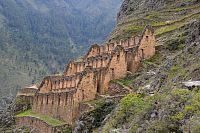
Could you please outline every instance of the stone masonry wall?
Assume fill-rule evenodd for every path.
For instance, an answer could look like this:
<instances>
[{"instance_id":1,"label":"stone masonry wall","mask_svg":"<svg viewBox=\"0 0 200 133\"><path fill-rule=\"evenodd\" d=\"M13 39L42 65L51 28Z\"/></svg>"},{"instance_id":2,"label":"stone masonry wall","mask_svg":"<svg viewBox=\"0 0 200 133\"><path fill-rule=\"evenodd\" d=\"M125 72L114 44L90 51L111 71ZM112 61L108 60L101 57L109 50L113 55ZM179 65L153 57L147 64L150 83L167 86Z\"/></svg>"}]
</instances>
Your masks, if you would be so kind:
<instances>
[{"instance_id":1,"label":"stone masonry wall","mask_svg":"<svg viewBox=\"0 0 200 133\"><path fill-rule=\"evenodd\" d=\"M137 51L139 52L142 59L148 59L152 57L155 53L155 44L156 40L154 34L153 29L150 29L152 28L148 26L144 32L140 42L139 49Z\"/></svg>"},{"instance_id":2,"label":"stone masonry wall","mask_svg":"<svg viewBox=\"0 0 200 133\"><path fill-rule=\"evenodd\" d=\"M126 76L127 70L127 64L125 56L126 56L123 47L119 46L117 46L115 50L115 51L112 52L112 57L108 66L106 70L102 71L101 70L100 78L98 80L99 84L101 84L99 89L100 89L99 93L101 94L105 94L108 90L109 83L112 79L113 80L121 78L124 78Z\"/></svg>"},{"instance_id":3,"label":"stone masonry wall","mask_svg":"<svg viewBox=\"0 0 200 133\"><path fill-rule=\"evenodd\" d=\"M107 67L108 63L109 63L109 59L111 55L106 53L103 53L105 54L94 56L96 57L90 57L81 62L70 62L70 63L67 68L65 72L64 73L65 76L68 76L73 75L77 73L82 72L89 66L93 68L98 68Z\"/></svg>"},{"instance_id":4,"label":"stone masonry wall","mask_svg":"<svg viewBox=\"0 0 200 133\"><path fill-rule=\"evenodd\" d=\"M28 88L24 88L20 90L20 94L29 94L27 93L31 94L29 93L35 94L37 91L37 89Z\"/></svg>"},{"instance_id":5,"label":"stone masonry wall","mask_svg":"<svg viewBox=\"0 0 200 133\"><path fill-rule=\"evenodd\" d=\"M74 95L75 92L71 91L71 92L54 93L42 94L38 94L35 96L32 108L33 112L41 114L50 116L57 119L65 121L69 124L72 124L73 116L73 110L74 112L73 104L75 104L77 103L74 103L74 99L78 97L74 97L78 94Z\"/></svg>"},{"instance_id":6,"label":"stone masonry wall","mask_svg":"<svg viewBox=\"0 0 200 133\"><path fill-rule=\"evenodd\" d=\"M136 72L140 66L140 62L144 59L148 59L155 54L155 39L153 31L150 26L147 26L143 32L142 37L136 36L124 41L122 40L118 42L110 42L106 44L101 46L97 45L92 46L89 51L83 59L77 62L72 60L68 65L63 75L57 76L49 76L44 79L39 87L39 91L34 98L32 109L34 113L35 112L41 114L48 115L54 118L65 121L68 124L72 124L74 120L80 112L80 102L96 99L95 98L97 94L104 94L108 91L109 85L109 81L126 77L127 71Z\"/></svg>"},{"instance_id":7,"label":"stone masonry wall","mask_svg":"<svg viewBox=\"0 0 200 133\"><path fill-rule=\"evenodd\" d=\"M126 59L127 57L127 65L128 71L132 72L133 73L137 71L140 66L140 62L145 59L149 59L151 57L155 54L155 44L156 42L153 29L149 26L147 26L144 31L142 36L139 42L140 45L139 45L136 47L132 49L129 49L126 54L127 54Z\"/></svg>"},{"instance_id":8,"label":"stone masonry wall","mask_svg":"<svg viewBox=\"0 0 200 133\"><path fill-rule=\"evenodd\" d=\"M21 128L21 127L25 126L32 130L33 128L34 130L35 131L41 133L59 133L56 131L59 131L61 127L53 127L49 125L43 121L42 121L39 119L32 117L16 117L15 122L16 120L16 126L17 128Z\"/></svg>"},{"instance_id":9,"label":"stone masonry wall","mask_svg":"<svg viewBox=\"0 0 200 133\"><path fill-rule=\"evenodd\" d=\"M60 91L68 89L68 90L74 88L76 88L82 77L81 73L76 73L76 75L68 76L49 76L43 79L42 83L41 84L39 89L40 91L40 93L47 93L53 91L53 92Z\"/></svg>"},{"instance_id":10,"label":"stone masonry wall","mask_svg":"<svg viewBox=\"0 0 200 133\"><path fill-rule=\"evenodd\" d=\"M105 59L102 59L103 55L109 54L119 45L123 47L124 49L131 48L135 47L139 42L139 37L137 36L135 36L131 38L126 40L121 40L118 42L113 42L105 44L101 46L100 46L96 44L92 45L89 51L81 62L75 62L71 61L66 68L64 75L69 76L74 74L78 72L84 71L84 69L88 66L92 66L94 68L106 67L107 63ZM87 60L92 57L96 57L98 56L101 58L96 58L93 60Z\"/></svg>"},{"instance_id":11,"label":"stone masonry wall","mask_svg":"<svg viewBox=\"0 0 200 133\"><path fill-rule=\"evenodd\" d=\"M79 103L82 101L86 101L94 99L96 97L97 87L95 75L95 71L92 71L89 67L88 69L84 74L83 78L80 82L77 87L81 86L81 89L79 88L75 90L71 89L70 88L68 92L61 92L43 93L39 93L35 96L32 109L34 112L45 115L48 115L54 118L56 118L70 123L67 124L71 124L71 123L75 117L76 116L78 115Z\"/></svg>"}]
</instances>

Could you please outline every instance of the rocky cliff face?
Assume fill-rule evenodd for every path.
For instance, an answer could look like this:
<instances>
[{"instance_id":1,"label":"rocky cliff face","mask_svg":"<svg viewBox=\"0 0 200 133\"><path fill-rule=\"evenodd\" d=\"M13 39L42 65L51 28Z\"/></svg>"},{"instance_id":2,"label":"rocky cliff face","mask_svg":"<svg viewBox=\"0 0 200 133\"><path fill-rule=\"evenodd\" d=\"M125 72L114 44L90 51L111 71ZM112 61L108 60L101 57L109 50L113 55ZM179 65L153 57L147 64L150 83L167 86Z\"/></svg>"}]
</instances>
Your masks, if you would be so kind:
<instances>
[{"instance_id":1,"label":"rocky cliff face","mask_svg":"<svg viewBox=\"0 0 200 133\"><path fill-rule=\"evenodd\" d=\"M167 4L171 3L177 0L124 0L124 1L118 14L118 20L119 20L128 15L133 14L144 12L147 12L152 10L156 10L162 8Z\"/></svg>"},{"instance_id":2,"label":"rocky cliff face","mask_svg":"<svg viewBox=\"0 0 200 133\"><path fill-rule=\"evenodd\" d=\"M165 8L165 6L172 4L178 1L176 0L124 0L124 1L118 14L118 20L120 20L124 17L133 14L131 15L135 14L135 15L139 13L145 12L146 13L150 11L157 10ZM180 4L177 4L177 7L185 6L186 5L190 5L198 3L198 0L192 0L188 1L185 1Z\"/></svg>"}]
</instances>

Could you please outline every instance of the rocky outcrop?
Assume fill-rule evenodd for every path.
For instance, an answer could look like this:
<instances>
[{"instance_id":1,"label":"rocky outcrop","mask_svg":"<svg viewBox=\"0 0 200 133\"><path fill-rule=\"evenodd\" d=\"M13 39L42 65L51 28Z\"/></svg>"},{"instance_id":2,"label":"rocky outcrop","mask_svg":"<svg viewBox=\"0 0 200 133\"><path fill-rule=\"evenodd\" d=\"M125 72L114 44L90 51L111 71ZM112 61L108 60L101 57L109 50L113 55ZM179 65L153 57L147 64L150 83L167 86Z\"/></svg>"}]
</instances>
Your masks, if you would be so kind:
<instances>
[{"instance_id":1,"label":"rocky outcrop","mask_svg":"<svg viewBox=\"0 0 200 133\"><path fill-rule=\"evenodd\" d=\"M124 1L118 14L118 21L120 21L123 17L133 14L131 15L137 16L141 15L140 14L145 12L145 13L149 12L147 11L158 10L162 8L167 5L169 5L173 3L173 4L177 2L177 0L124 0ZM179 3L175 6L180 7L187 5L193 5L197 3L199 1L197 0L192 0L190 1L186 1L183 3L179 4Z\"/></svg>"},{"instance_id":2,"label":"rocky outcrop","mask_svg":"<svg viewBox=\"0 0 200 133\"><path fill-rule=\"evenodd\" d=\"M76 126L73 132L73 133L77 133L92 132L93 130L94 129L98 127L102 124L103 124L104 120L106 120L107 117L109 113L113 110L116 105L116 104L113 99L108 99L102 100L102 99L98 101L100 102L95 104L97 104L96 106L98 107L95 107L91 105L89 105L93 107L93 109L89 111L82 114L81 115L76 122Z\"/></svg>"},{"instance_id":3,"label":"rocky outcrop","mask_svg":"<svg viewBox=\"0 0 200 133\"><path fill-rule=\"evenodd\" d=\"M118 14L118 20L122 19L125 16L129 16L127 15L134 14L144 12L150 11L151 10L155 10L161 8L166 5L166 4L175 2L177 0L124 0L124 1L122 5L119 13Z\"/></svg>"}]
</instances>

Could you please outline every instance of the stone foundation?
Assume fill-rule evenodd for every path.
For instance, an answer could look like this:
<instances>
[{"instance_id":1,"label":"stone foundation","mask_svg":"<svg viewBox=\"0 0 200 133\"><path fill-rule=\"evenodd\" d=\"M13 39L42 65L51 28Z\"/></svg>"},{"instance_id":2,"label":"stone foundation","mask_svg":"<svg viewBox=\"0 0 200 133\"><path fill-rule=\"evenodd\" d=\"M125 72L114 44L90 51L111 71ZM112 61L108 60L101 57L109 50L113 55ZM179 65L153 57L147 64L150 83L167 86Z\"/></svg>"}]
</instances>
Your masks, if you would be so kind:
<instances>
[{"instance_id":1,"label":"stone foundation","mask_svg":"<svg viewBox=\"0 0 200 133\"><path fill-rule=\"evenodd\" d=\"M15 122L16 120L16 128L20 128L25 127L31 129L29 130L33 130L39 133L60 133L61 129L62 131L62 126L54 127L53 127L49 125L43 121L39 119L33 117L29 117L28 116L24 117L16 117ZM67 125L62 125L65 126Z\"/></svg>"}]
</instances>

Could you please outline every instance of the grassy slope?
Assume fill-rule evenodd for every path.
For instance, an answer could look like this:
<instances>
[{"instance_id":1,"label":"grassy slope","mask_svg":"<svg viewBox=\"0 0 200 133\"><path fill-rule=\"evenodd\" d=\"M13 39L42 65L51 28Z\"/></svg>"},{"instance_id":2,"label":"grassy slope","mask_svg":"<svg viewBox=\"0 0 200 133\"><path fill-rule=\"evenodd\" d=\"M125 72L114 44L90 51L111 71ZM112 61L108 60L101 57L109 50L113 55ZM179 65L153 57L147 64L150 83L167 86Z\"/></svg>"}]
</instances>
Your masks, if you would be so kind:
<instances>
[{"instance_id":1,"label":"grassy slope","mask_svg":"<svg viewBox=\"0 0 200 133\"><path fill-rule=\"evenodd\" d=\"M118 109L114 111L114 112L106 123L103 127L103 132L108 133L106 132L114 131L123 132L127 131L131 133L135 133L137 131L152 133L157 132L159 133L164 132L181 132L182 128L186 131L190 129L191 133L195 133L200 130L199 123L200 125L199 116L200 118L199 111L200 103L199 98L200 94L199 87L192 90L186 89L180 82L191 80L199 80L200 72L200 61L199 57L200 45L198 42L194 43L189 42L188 44L179 42L179 34L182 32L188 32L186 27L178 30L165 37L169 37L164 44L166 47L158 53L151 59L142 62L142 67L138 73L124 79L118 80L125 85L131 86L135 93L130 94L122 100L118 106ZM172 50L170 45L175 45L176 48ZM176 44L175 42L170 40L176 40ZM152 96L148 95L150 94L155 94ZM180 48L179 45L183 45ZM189 36L185 37L188 39Z\"/></svg>"},{"instance_id":2,"label":"grassy slope","mask_svg":"<svg viewBox=\"0 0 200 133\"><path fill-rule=\"evenodd\" d=\"M129 38L130 37L134 34L136 35L141 33L143 29L143 27L147 24L151 24L155 30L155 33L157 37L161 36L161 35L172 31L178 29L182 27L186 24L192 21L193 21L200 16L200 4L197 4L184 7L177 7L176 5L177 3L181 3L180 0L176 3L168 6L164 8L157 11L150 11L146 13L142 13L136 17L126 16L123 19L119 21L116 27L112 33L111 32L110 38L117 39Z\"/></svg>"}]
</instances>

